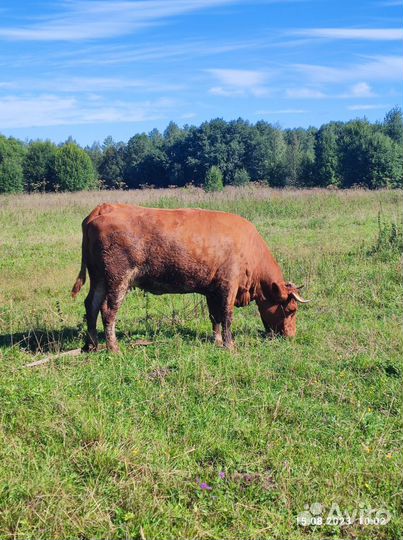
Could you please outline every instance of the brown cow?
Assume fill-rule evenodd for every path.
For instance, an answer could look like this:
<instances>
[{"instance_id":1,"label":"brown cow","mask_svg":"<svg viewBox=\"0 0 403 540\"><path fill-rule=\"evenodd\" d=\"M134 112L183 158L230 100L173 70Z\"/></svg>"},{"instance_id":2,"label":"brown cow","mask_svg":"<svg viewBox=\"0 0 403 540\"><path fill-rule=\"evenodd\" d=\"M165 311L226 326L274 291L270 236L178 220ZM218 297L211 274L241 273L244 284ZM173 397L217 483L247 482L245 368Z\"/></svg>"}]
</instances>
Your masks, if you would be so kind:
<instances>
[{"instance_id":1,"label":"brown cow","mask_svg":"<svg viewBox=\"0 0 403 540\"><path fill-rule=\"evenodd\" d=\"M289 337L295 337L297 302L305 302L294 284L285 282L281 269L253 224L240 216L224 212L195 209L158 209L119 204L102 204L94 209L83 222L82 259L81 269L72 291L74 299L85 282L87 268L90 278L90 289L85 301L88 330L85 350L96 350L98 343L96 329L96 320L101 309L108 350L119 352L115 331L116 316L129 288L138 287L153 294L176 293L198 293L206 296L216 343L231 348L233 344L231 330L234 306L243 307L255 299L266 330Z\"/></svg>"}]
</instances>

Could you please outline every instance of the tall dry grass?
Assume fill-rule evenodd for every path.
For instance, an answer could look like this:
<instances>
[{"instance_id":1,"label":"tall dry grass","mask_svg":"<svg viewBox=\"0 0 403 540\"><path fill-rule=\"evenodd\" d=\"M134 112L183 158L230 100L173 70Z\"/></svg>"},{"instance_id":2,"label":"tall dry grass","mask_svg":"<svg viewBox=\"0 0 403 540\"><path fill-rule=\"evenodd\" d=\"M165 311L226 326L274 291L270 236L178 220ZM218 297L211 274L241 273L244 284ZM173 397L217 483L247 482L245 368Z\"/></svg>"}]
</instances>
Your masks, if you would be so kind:
<instances>
[{"instance_id":1,"label":"tall dry grass","mask_svg":"<svg viewBox=\"0 0 403 540\"><path fill-rule=\"evenodd\" d=\"M0 209L28 209L49 210L75 206L81 208L93 207L104 202L146 205L158 204L162 200L173 200L182 206L202 204L204 205L237 202L246 200L250 201L275 200L307 199L321 197L335 197L341 200L374 199L374 192L362 189L340 190L331 190L322 188L302 189L278 189L267 187L257 184L252 184L245 187L226 186L222 192L208 193L201 188L195 187L154 189L148 188L136 190L86 191L67 193L40 193L0 196ZM382 194L390 194L390 190L378 190L376 197L382 199ZM403 193L399 190L395 190L396 198L401 197Z\"/></svg>"}]
</instances>

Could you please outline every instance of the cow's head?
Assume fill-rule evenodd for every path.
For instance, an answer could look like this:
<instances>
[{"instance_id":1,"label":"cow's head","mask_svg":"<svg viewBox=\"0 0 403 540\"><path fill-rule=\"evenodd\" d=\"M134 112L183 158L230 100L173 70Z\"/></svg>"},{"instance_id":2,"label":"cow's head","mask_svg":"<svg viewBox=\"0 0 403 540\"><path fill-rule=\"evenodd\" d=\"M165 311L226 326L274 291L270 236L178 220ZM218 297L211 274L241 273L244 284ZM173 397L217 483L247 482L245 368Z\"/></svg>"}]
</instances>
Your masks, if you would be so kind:
<instances>
[{"instance_id":1,"label":"cow's head","mask_svg":"<svg viewBox=\"0 0 403 540\"><path fill-rule=\"evenodd\" d=\"M257 301L259 310L262 320L267 332L282 335L286 337L294 337L296 334L296 315L298 308L298 303L306 303L310 300L304 300L301 296L299 292L302 287L298 287L292 283L278 282L274 282L263 289L264 298Z\"/></svg>"}]
</instances>

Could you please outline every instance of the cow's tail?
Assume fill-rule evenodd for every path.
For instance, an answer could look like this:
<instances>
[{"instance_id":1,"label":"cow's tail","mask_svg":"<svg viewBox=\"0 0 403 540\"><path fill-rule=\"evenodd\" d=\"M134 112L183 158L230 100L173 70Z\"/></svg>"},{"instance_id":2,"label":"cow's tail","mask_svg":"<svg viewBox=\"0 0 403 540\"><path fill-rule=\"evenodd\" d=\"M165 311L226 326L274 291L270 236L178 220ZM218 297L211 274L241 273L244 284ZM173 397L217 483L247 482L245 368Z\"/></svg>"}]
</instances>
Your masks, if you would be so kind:
<instances>
[{"instance_id":1,"label":"cow's tail","mask_svg":"<svg viewBox=\"0 0 403 540\"><path fill-rule=\"evenodd\" d=\"M71 294L74 300L78 294L85 283L86 279L87 259L87 233L86 229L87 219L85 219L82 224L82 251L81 268L74 285Z\"/></svg>"}]
</instances>

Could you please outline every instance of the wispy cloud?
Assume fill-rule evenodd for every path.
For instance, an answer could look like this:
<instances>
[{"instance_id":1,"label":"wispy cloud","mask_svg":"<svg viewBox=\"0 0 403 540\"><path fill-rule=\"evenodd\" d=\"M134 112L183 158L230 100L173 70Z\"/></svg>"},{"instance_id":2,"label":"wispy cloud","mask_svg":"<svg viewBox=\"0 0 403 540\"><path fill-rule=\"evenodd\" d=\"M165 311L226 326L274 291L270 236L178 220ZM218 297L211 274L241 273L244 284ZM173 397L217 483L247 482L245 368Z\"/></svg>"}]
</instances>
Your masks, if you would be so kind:
<instances>
[{"instance_id":1,"label":"wispy cloud","mask_svg":"<svg viewBox=\"0 0 403 540\"><path fill-rule=\"evenodd\" d=\"M184 85L163 83L154 80L140 79L133 79L121 77L75 77L67 78L60 78L40 80L21 80L18 85L19 89L29 88L31 90L60 93L114 92L133 91L162 92L176 91L184 89ZM16 82L13 86L16 87Z\"/></svg>"},{"instance_id":2,"label":"wispy cloud","mask_svg":"<svg viewBox=\"0 0 403 540\"><path fill-rule=\"evenodd\" d=\"M294 99L322 99L328 97L322 91L310 88L293 88L286 90L286 97Z\"/></svg>"},{"instance_id":3,"label":"wispy cloud","mask_svg":"<svg viewBox=\"0 0 403 540\"><path fill-rule=\"evenodd\" d=\"M375 110L378 109L386 109L390 108L390 105L380 104L355 104L357 105L353 105L347 106L348 110L355 111Z\"/></svg>"},{"instance_id":4,"label":"wispy cloud","mask_svg":"<svg viewBox=\"0 0 403 540\"><path fill-rule=\"evenodd\" d=\"M324 93L323 91L307 87L287 89L286 92L286 97L292 99L328 99L365 98L371 98L378 97L369 84L365 82L359 82L349 87L343 94L329 93Z\"/></svg>"},{"instance_id":5,"label":"wispy cloud","mask_svg":"<svg viewBox=\"0 0 403 540\"><path fill-rule=\"evenodd\" d=\"M380 3L379 5L383 7L402 7L403 3L402 4L402 0L387 0L385 1Z\"/></svg>"},{"instance_id":6,"label":"wispy cloud","mask_svg":"<svg viewBox=\"0 0 403 540\"><path fill-rule=\"evenodd\" d=\"M256 112L255 114L259 116L263 116L279 114L302 114L310 112L304 109L278 109L276 110L261 110Z\"/></svg>"},{"instance_id":7,"label":"wispy cloud","mask_svg":"<svg viewBox=\"0 0 403 540\"><path fill-rule=\"evenodd\" d=\"M264 83L267 78L267 74L261 71L249 70L227 69L209 69L208 71L212 74L221 82L226 85L231 86L243 88L255 87L260 85Z\"/></svg>"},{"instance_id":8,"label":"wispy cloud","mask_svg":"<svg viewBox=\"0 0 403 540\"><path fill-rule=\"evenodd\" d=\"M59 3L60 9L58 13L52 16L44 17L40 22L30 23L16 27L0 27L0 38L25 41L73 41L99 39L115 37L125 35L160 22L165 19L195 11L232 3L237 0L157 0L121 1L113 2L102 0L90 1L66 0Z\"/></svg>"},{"instance_id":9,"label":"wispy cloud","mask_svg":"<svg viewBox=\"0 0 403 540\"><path fill-rule=\"evenodd\" d=\"M376 95L371 88L366 82L359 82L351 87L347 93L341 95L342 98L369 98L376 97Z\"/></svg>"},{"instance_id":10,"label":"wispy cloud","mask_svg":"<svg viewBox=\"0 0 403 540\"><path fill-rule=\"evenodd\" d=\"M62 97L55 95L40 95L35 97L5 96L0 102L0 124L3 129L12 128L19 128L97 123L122 122L139 122L166 118L168 112L175 104L174 100L163 98L151 101L134 102L120 101L106 102L100 99L79 100L75 97Z\"/></svg>"},{"instance_id":11,"label":"wispy cloud","mask_svg":"<svg viewBox=\"0 0 403 540\"><path fill-rule=\"evenodd\" d=\"M73 98L62 98L52 95L43 95L37 98L10 96L3 97L0 102L0 124L5 128L41 126L42 125L57 125L65 123L73 114L77 109L77 101Z\"/></svg>"},{"instance_id":12,"label":"wispy cloud","mask_svg":"<svg viewBox=\"0 0 403 540\"><path fill-rule=\"evenodd\" d=\"M376 56L370 58L369 61L341 68L330 67L321 65L303 64L297 64L293 66L297 71L303 73L315 82L327 83L339 83L357 80L394 81L401 81L401 75L403 71L403 57L399 56Z\"/></svg>"},{"instance_id":13,"label":"wispy cloud","mask_svg":"<svg viewBox=\"0 0 403 540\"><path fill-rule=\"evenodd\" d=\"M184 113L181 115L181 119L186 120L192 119L198 116L197 113L193 112L187 112L189 113Z\"/></svg>"},{"instance_id":14,"label":"wispy cloud","mask_svg":"<svg viewBox=\"0 0 403 540\"><path fill-rule=\"evenodd\" d=\"M267 46L267 42L260 40L254 40L232 41L217 43L201 40L186 40L179 43L168 43L152 45L131 46L123 45L95 45L83 48L79 50L58 52L51 57L54 62L59 62L65 67L85 65L108 65L131 64L138 62L157 62L161 60L180 60L191 58L217 55L244 50L255 50L261 47Z\"/></svg>"},{"instance_id":15,"label":"wispy cloud","mask_svg":"<svg viewBox=\"0 0 403 540\"><path fill-rule=\"evenodd\" d=\"M291 32L295 35L340 40L359 40L382 41L399 41L403 39L403 28L310 28L308 29L298 30Z\"/></svg>"},{"instance_id":16,"label":"wispy cloud","mask_svg":"<svg viewBox=\"0 0 403 540\"><path fill-rule=\"evenodd\" d=\"M250 70L220 69L210 69L206 71L214 76L214 77L221 85L210 88L209 93L214 95L227 96L243 96L249 94L257 97L260 96L267 95L268 90L264 85L268 78L268 74L262 71Z\"/></svg>"}]
</instances>

